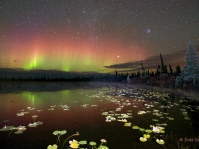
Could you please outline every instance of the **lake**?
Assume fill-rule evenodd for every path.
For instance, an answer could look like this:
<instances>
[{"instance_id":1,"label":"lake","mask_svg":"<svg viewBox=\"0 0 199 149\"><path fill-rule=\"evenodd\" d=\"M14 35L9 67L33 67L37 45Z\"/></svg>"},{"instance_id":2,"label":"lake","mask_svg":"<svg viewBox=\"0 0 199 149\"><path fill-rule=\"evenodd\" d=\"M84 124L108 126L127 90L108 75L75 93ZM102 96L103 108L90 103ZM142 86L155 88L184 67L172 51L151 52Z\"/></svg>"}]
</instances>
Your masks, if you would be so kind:
<instances>
[{"instance_id":1,"label":"lake","mask_svg":"<svg viewBox=\"0 0 199 149\"><path fill-rule=\"evenodd\" d=\"M151 148L155 149L167 148L172 149L182 147L199 148L199 103L195 101L190 100L183 96L166 91L154 90L148 88L120 85L101 85L75 84L65 85L65 90L62 84L55 84L51 85L47 84L28 84L29 88L25 85L1 86L0 95L0 148L15 149L41 149L46 148L50 145L57 144L59 148L75 148L75 144L80 148L97 148L124 149ZM57 90L60 85L62 90ZM78 143L72 140L78 140ZM73 143L74 146L69 147ZM70 138L66 140L69 136Z\"/></svg>"}]
</instances>

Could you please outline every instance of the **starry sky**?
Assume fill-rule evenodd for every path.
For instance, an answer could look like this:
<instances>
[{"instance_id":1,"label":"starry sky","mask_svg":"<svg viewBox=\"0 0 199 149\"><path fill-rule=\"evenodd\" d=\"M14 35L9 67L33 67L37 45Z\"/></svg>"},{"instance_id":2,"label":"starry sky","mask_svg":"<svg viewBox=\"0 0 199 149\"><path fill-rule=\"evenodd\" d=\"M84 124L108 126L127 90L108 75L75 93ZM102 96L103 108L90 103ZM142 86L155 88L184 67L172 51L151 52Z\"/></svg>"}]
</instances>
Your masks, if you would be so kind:
<instances>
[{"instance_id":1,"label":"starry sky","mask_svg":"<svg viewBox=\"0 0 199 149\"><path fill-rule=\"evenodd\" d=\"M14 69L19 68L25 70L56 70L68 72L97 72L102 73L113 72L117 69L119 71L132 70L136 63L144 62L143 64L148 66L148 68L157 68L157 64L153 64L149 67L150 63L156 58L156 61L160 61L158 55L161 53L164 57L169 56L170 60L175 59L174 65L183 64L184 53L179 56L179 53L186 49L189 40L195 45L199 45L199 0L104 0L30 0L0 0L0 68L5 68Z\"/></svg>"}]
</instances>

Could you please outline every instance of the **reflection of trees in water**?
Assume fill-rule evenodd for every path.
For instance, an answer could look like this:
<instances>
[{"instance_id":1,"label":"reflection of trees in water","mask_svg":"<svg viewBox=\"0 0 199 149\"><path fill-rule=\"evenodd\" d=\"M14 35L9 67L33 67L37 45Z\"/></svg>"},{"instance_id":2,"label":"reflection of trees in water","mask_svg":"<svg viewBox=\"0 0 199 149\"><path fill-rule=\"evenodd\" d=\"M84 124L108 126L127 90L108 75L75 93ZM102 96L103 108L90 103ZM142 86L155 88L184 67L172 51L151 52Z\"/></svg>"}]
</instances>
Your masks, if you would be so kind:
<instances>
[{"instance_id":1,"label":"reflection of trees in water","mask_svg":"<svg viewBox=\"0 0 199 149\"><path fill-rule=\"evenodd\" d=\"M198 135L199 137L199 110L197 108L199 104L198 101L196 101L186 100L182 103L188 107L186 108L188 115L189 115L191 120L192 120L192 124L191 124L194 129L194 131L197 137Z\"/></svg>"}]
</instances>

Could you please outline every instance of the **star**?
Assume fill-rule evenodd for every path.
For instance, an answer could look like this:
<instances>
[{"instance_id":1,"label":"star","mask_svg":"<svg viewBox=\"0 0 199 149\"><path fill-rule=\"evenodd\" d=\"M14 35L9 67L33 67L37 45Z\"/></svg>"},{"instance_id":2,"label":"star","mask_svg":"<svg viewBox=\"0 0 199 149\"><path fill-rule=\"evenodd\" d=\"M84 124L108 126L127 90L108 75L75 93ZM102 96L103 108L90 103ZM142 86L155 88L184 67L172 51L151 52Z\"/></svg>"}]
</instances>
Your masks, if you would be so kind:
<instances>
[{"instance_id":1,"label":"star","mask_svg":"<svg viewBox=\"0 0 199 149\"><path fill-rule=\"evenodd\" d=\"M151 33L151 30L149 29L147 29L147 34Z\"/></svg>"}]
</instances>

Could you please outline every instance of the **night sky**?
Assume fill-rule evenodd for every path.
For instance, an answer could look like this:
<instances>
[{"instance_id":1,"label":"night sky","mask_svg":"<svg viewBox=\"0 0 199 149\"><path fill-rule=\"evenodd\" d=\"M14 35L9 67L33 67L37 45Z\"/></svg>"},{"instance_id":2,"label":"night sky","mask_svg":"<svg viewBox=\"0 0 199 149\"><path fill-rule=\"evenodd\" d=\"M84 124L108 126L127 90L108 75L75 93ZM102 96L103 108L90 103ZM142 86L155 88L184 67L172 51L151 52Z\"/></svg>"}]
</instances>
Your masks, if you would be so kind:
<instances>
[{"instance_id":1,"label":"night sky","mask_svg":"<svg viewBox=\"0 0 199 149\"><path fill-rule=\"evenodd\" d=\"M36 69L49 70L53 69L70 72L113 72L116 70L129 70L133 68L134 64L142 62L144 65L148 65L157 57L156 61L160 61L158 55L162 52L163 58L169 55L172 59L176 59L172 66L182 63L185 54L181 54L181 60L177 61L178 53L186 49L189 40L195 45L199 45L199 0L0 0L0 68L20 68L26 70L32 70ZM158 65L150 64L155 67Z\"/></svg>"}]
</instances>

